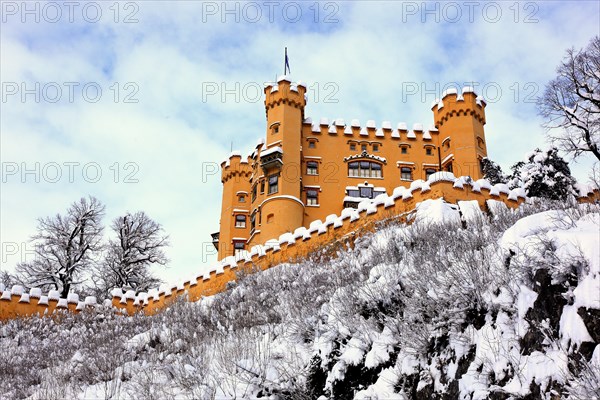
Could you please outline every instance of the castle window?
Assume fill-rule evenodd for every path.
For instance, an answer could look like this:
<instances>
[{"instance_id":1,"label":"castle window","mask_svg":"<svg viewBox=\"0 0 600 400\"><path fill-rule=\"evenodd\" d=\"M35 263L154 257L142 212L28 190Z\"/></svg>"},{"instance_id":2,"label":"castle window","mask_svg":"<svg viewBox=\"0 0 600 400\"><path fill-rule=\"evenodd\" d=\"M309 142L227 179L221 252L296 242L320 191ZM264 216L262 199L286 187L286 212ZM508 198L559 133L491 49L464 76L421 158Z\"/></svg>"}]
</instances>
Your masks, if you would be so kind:
<instances>
[{"instance_id":1,"label":"castle window","mask_svg":"<svg viewBox=\"0 0 600 400\"><path fill-rule=\"evenodd\" d=\"M242 215L236 215L235 218L235 227L238 228L246 228L246 216Z\"/></svg>"},{"instance_id":2,"label":"castle window","mask_svg":"<svg viewBox=\"0 0 600 400\"><path fill-rule=\"evenodd\" d=\"M355 143L351 143L350 145L350 149L351 151L355 151L356 149L356 145Z\"/></svg>"},{"instance_id":3,"label":"castle window","mask_svg":"<svg viewBox=\"0 0 600 400\"><path fill-rule=\"evenodd\" d=\"M257 193L257 186L255 183L252 188L252 201L253 203L256 199Z\"/></svg>"},{"instance_id":4,"label":"castle window","mask_svg":"<svg viewBox=\"0 0 600 400\"><path fill-rule=\"evenodd\" d=\"M239 195L238 197L238 201L241 203L245 202L245 195Z\"/></svg>"},{"instance_id":5,"label":"castle window","mask_svg":"<svg viewBox=\"0 0 600 400\"><path fill-rule=\"evenodd\" d=\"M267 217L267 224L269 224L273 222L274 218L274 214L268 214Z\"/></svg>"},{"instance_id":6,"label":"castle window","mask_svg":"<svg viewBox=\"0 0 600 400\"><path fill-rule=\"evenodd\" d=\"M316 148L316 142L314 141L309 141L308 143L308 147L311 148Z\"/></svg>"},{"instance_id":7,"label":"castle window","mask_svg":"<svg viewBox=\"0 0 600 400\"><path fill-rule=\"evenodd\" d=\"M405 145L404 147L401 147L401 154L406 154L408 153L408 149Z\"/></svg>"},{"instance_id":8,"label":"castle window","mask_svg":"<svg viewBox=\"0 0 600 400\"><path fill-rule=\"evenodd\" d=\"M362 144L361 147L361 151L367 151L367 146L366 144Z\"/></svg>"},{"instance_id":9,"label":"castle window","mask_svg":"<svg viewBox=\"0 0 600 400\"><path fill-rule=\"evenodd\" d=\"M401 180L412 180L412 169L408 167L402 167L401 170Z\"/></svg>"},{"instance_id":10,"label":"castle window","mask_svg":"<svg viewBox=\"0 0 600 400\"><path fill-rule=\"evenodd\" d=\"M364 161L358 162L352 162L348 164L348 177L369 177L382 178L382 165L374 162Z\"/></svg>"},{"instance_id":11,"label":"castle window","mask_svg":"<svg viewBox=\"0 0 600 400\"><path fill-rule=\"evenodd\" d=\"M353 197L360 197L360 191L357 189L349 189L348 192L348 196Z\"/></svg>"},{"instance_id":12,"label":"castle window","mask_svg":"<svg viewBox=\"0 0 600 400\"><path fill-rule=\"evenodd\" d=\"M428 168L425 170L426 178L427 179L432 175L437 172L435 171L437 170L430 168Z\"/></svg>"},{"instance_id":13,"label":"castle window","mask_svg":"<svg viewBox=\"0 0 600 400\"><path fill-rule=\"evenodd\" d=\"M263 180L265 179L261 180L260 185L260 193L263 194L264 194L265 186L265 180Z\"/></svg>"},{"instance_id":14,"label":"castle window","mask_svg":"<svg viewBox=\"0 0 600 400\"><path fill-rule=\"evenodd\" d=\"M276 134L279 133L279 123L274 123L271 127L271 132L272 134Z\"/></svg>"},{"instance_id":15,"label":"castle window","mask_svg":"<svg viewBox=\"0 0 600 400\"><path fill-rule=\"evenodd\" d=\"M314 161L311 161L307 162L307 175L318 175L318 163Z\"/></svg>"},{"instance_id":16,"label":"castle window","mask_svg":"<svg viewBox=\"0 0 600 400\"><path fill-rule=\"evenodd\" d=\"M426 150L426 155L432 155L432 149L431 147L427 147Z\"/></svg>"},{"instance_id":17,"label":"castle window","mask_svg":"<svg viewBox=\"0 0 600 400\"><path fill-rule=\"evenodd\" d=\"M256 225L256 213L253 213L251 216L251 222L250 220L251 225L250 227L252 233L255 229Z\"/></svg>"},{"instance_id":18,"label":"castle window","mask_svg":"<svg viewBox=\"0 0 600 400\"><path fill-rule=\"evenodd\" d=\"M450 147L450 139L449 137L447 138L442 142L442 146L444 150L448 150Z\"/></svg>"},{"instance_id":19,"label":"castle window","mask_svg":"<svg viewBox=\"0 0 600 400\"><path fill-rule=\"evenodd\" d=\"M371 187L361 187L359 188L360 192L360 197L363 198L373 198L373 188Z\"/></svg>"},{"instance_id":20,"label":"castle window","mask_svg":"<svg viewBox=\"0 0 600 400\"><path fill-rule=\"evenodd\" d=\"M245 243L241 241L234 241L234 255L238 258L245 249Z\"/></svg>"},{"instance_id":21,"label":"castle window","mask_svg":"<svg viewBox=\"0 0 600 400\"><path fill-rule=\"evenodd\" d=\"M452 163L448 163L445 167L445 171L449 172L453 172L453 170Z\"/></svg>"},{"instance_id":22,"label":"castle window","mask_svg":"<svg viewBox=\"0 0 600 400\"><path fill-rule=\"evenodd\" d=\"M379 146L378 144L374 144L372 145L373 149L373 152L378 152L379 150Z\"/></svg>"},{"instance_id":23,"label":"castle window","mask_svg":"<svg viewBox=\"0 0 600 400\"><path fill-rule=\"evenodd\" d=\"M482 138L481 137L477 137L477 141L478 145L479 148L484 149L484 142Z\"/></svg>"},{"instance_id":24,"label":"castle window","mask_svg":"<svg viewBox=\"0 0 600 400\"><path fill-rule=\"evenodd\" d=\"M319 204L318 201L318 191L316 190L311 189L306 191L306 204L309 205L315 206Z\"/></svg>"},{"instance_id":25,"label":"castle window","mask_svg":"<svg viewBox=\"0 0 600 400\"><path fill-rule=\"evenodd\" d=\"M272 175L268 177L268 185L269 183L268 190L268 194L278 193L278 175Z\"/></svg>"}]
</instances>

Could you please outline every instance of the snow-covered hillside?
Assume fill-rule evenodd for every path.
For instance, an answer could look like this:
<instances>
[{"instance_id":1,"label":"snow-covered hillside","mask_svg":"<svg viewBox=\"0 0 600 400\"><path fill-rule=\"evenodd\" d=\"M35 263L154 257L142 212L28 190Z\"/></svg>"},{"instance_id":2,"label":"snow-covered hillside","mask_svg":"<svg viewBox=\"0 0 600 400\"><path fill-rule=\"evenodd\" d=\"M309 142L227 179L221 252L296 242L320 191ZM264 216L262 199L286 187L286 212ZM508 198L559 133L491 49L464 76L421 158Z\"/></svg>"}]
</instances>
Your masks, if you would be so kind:
<instances>
[{"instance_id":1,"label":"snow-covered hillside","mask_svg":"<svg viewBox=\"0 0 600 400\"><path fill-rule=\"evenodd\" d=\"M525 205L515 212L498 206L493 215L483 215L475 203L447 204L440 200L421 202L409 227L391 220L383 221L375 233L364 235L354 243L331 245L296 264L279 265L264 272L244 275L229 291L195 303L178 303L157 316L117 317L110 312L49 319L12 320L0 326L0 398L62 399L67 398L221 399L238 398L307 399L475 399L562 398L585 399L600 398L600 208L596 205L569 206L546 202Z\"/></svg>"}]
</instances>

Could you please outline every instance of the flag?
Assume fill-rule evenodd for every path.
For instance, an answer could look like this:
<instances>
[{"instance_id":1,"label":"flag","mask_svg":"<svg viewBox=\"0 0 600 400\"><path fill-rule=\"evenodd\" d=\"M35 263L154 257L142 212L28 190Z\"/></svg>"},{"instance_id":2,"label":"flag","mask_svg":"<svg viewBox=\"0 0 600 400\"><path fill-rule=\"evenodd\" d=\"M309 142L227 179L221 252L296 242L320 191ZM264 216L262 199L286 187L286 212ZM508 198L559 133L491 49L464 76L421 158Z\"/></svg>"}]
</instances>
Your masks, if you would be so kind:
<instances>
[{"instance_id":1,"label":"flag","mask_svg":"<svg viewBox=\"0 0 600 400\"><path fill-rule=\"evenodd\" d=\"M284 74L285 76L288 72L291 73L291 72L289 64L289 59L287 53L287 47L285 50L285 63L284 70Z\"/></svg>"}]
</instances>

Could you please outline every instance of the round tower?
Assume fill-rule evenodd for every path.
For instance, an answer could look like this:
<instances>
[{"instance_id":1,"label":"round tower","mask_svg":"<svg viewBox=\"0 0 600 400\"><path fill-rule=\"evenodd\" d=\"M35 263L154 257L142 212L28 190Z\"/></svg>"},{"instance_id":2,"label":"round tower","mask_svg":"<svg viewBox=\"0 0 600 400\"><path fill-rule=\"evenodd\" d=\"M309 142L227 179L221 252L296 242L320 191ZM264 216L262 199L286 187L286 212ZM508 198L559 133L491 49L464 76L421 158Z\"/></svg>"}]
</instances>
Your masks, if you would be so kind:
<instances>
[{"instance_id":1,"label":"round tower","mask_svg":"<svg viewBox=\"0 0 600 400\"><path fill-rule=\"evenodd\" d=\"M218 259L220 260L235 253L235 241L243 242L243 239L248 239L249 235L249 199L250 185L249 180L252 173L248 160L244 160L239 152L232 152L227 160L221 162L221 181L223 185L221 214L220 221L220 231L217 239L218 243ZM243 225L236 217L239 215L245 217Z\"/></svg>"},{"instance_id":2,"label":"round tower","mask_svg":"<svg viewBox=\"0 0 600 400\"><path fill-rule=\"evenodd\" d=\"M264 145L259 151L257 159L259 169L265 180L265 195L259 199L261 204L253 204L253 208L260 207L260 237L262 241L277 238L283 233L293 230L303 225L304 205L301 199L301 132L306 102L306 88L303 84L291 82L287 76L281 76L276 83L266 85L264 91L265 95L266 127L266 140Z\"/></svg>"},{"instance_id":3,"label":"round tower","mask_svg":"<svg viewBox=\"0 0 600 400\"><path fill-rule=\"evenodd\" d=\"M435 102L432 108L435 125L439 131L440 161L440 169L453 172L455 176L469 176L474 179L482 178L481 161L487 154L484 130L485 120L485 110L486 104L483 98L477 96L472 87L465 87L459 95L457 89L450 89L444 92L441 100Z\"/></svg>"}]
</instances>

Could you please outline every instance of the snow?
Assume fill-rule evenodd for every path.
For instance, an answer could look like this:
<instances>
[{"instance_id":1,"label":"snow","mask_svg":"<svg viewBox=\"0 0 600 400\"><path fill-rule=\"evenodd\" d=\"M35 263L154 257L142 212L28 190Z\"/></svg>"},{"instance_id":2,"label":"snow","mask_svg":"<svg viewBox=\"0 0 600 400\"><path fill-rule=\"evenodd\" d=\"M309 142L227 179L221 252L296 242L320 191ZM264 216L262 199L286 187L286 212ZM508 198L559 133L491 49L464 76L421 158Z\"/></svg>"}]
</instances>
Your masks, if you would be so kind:
<instances>
[{"instance_id":1,"label":"snow","mask_svg":"<svg viewBox=\"0 0 600 400\"><path fill-rule=\"evenodd\" d=\"M336 127L337 126L339 127L343 127L345 126L345 122L343 118L337 118L334 123Z\"/></svg>"},{"instance_id":2,"label":"snow","mask_svg":"<svg viewBox=\"0 0 600 400\"><path fill-rule=\"evenodd\" d=\"M269 148L266 150L261 152L261 157L262 157L278 152L282 154L283 154L283 152L282 148L278 146L274 146L274 147Z\"/></svg>"},{"instance_id":3,"label":"snow","mask_svg":"<svg viewBox=\"0 0 600 400\"><path fill-rule=\"evenodd\" d=\"M404 122L399 122L397 125L397 129L401 131L405 131L409 130L407 128L407 124Z\"/></svg>"},{"instance_id":4,"label":"snow","mask_svg":"<svg viewBox=\"0 0 600 400\"><path fill-rule=\"evenodd\" d=\"M383 131L380 127L379 129L377 129L375 136L378 137L383 137L385 136Z\"/></svg>"},{"instance_id":5,"label":"snow","mask_svg":"<svg viewBox=\"0 0 600 400\"><path fill-rule=\"evenodd\" d=\"M416 139L416 135L414 131L409 131L407 134L407 138L412 139Z\"/></svg>"},{"instance_id":6,"label":"snow","mask_svg":"<svg viewBox=\"0 0 600 400\"><path fill-rule=\"evenodd\" d=\"M93 306L97 305L97 302L96 297L92 296L87 296L84 302L86 306Z\"/></svg>"},{"instance_id":7,"label":"snow","mask_svg":"<svg viewBox=\"0 0 600 400\"><path fill-rule=\"evenodd\" d=\"M460 217L457 206L452 204L447 203L442 199L428 199L422 202L416 204L415 223L435 224L446 223L461 225Z\"/></svg>"},{"instance_id":8,"label":"snow","mask_svg":"<svg viewBox=\"0 0 600 400\"><path fill-rule=\"evenodd\" d=\"M19 285L13 285L11 291L12 295L19 296L23 294L24 290L23 286Z\"/></svg>"},{"instance_id":9,"label":"snow","mask_svg":"<svg viewBox=\"0 0 600 400\"><path fill-rule=\"evenodd\" d=\"M417 131L422 132L423 130L423 124L421 123L414 123L413 126L413 131Z\"/></svg>"},{"instance_id":10,"label":"snow","mask_svg":"<svg viewBox=\"0 0 600 400\"><path fill-rule=\"evenodd\" d=\"M456 88L450 88L446 90L442 93L442 99L449 95L456 95L458 92Z\"/></svg>"},{"instance_id":11,"label":"snow","mask_svg":"<svg viewBox=\"0 0 600 400\"><path fill-rule=\"evenodd\" d=\"M50 290L48 294L49 301L50 300L54 300L58 301L60 298L60 292L56 290Z\"/></svg>"},{"instance_id":12,"label":"snow","mask_svg":"<svg viewBox=\"0 0 600 400\"><path fill-rule=\"evenodd\" d=\"M30 303L30 297L28 293L22 293L22 294L19 301L21 303Z\"/></svg>"},{"instance_id":13,"label":"snow","mask_svg":"<svg viewBox=\"0 0 600 400\"><path fill-rule=\"evenodd\" d=\"M346 126L344 130L344 134L347 135L351 135L353 134L352 129L350 126Z\"/></svg>"},{"instance_id":14,"label":"snow","mask_svg":"<svg viewBox=\"0 0 600 400\"><path fill-rule=\"evenodd\" d=\"M571 344L577 344L578 346L583 342L593 342L593 341L583 321L577 312L577 307L570 305L566 305L563 309L560 321L560 332L562 339L562 344L566 349Z\"/></svg>"},{"instance_id":15,"label":"snow","mask_svg":"<svg viewBox=\"0 0 600 400\"><path fill-rule=\"evenodd\" d=\"M427 131L425 131L422 136L424 140L431 140L432 138L429 132Z\"/></svg>"},{"instance_id":16,"label":"snow","mask_svg":"<svg viewBox=\"0 0 600 400\"><path fill-rule=\"evenodd\" d=\"M320 133L321 131L320 126L316 124L313 124L311 130L311 132L316 133Z\"/></svg>"},{"instance_id":17,"label":"snow","mask_svg":"<svg viewBox=\"0 0 600 400\"><path fill-rule=\"evenodd\" d=\"M392 130L392 126L391 121L383 121L382 124L382 129L385 129Z\"/></svg>"},{"instance_id":18,"label":"snow","mask_svg":"<svg viewBox=\"0 0 600 400\"><path fill-rule=\"evenodd\" d=\"M375 129L376 128L376 124L375 120L368 120L366 124L366 127L371 129Z\"/></svg>"},{"instance_id":19,"label":"snow","mask_svg":"<svg viewBox=\"0 0 600 400\"><path fill-rule=\"evenodd\" d=\"M67 303L72 304L77 304L79 301L79 295L75 293L69 293L67 296Z\"/></svg>"},{"instance_id":20,"label":"snow","mask_svg":"<svg viewBox=\"0 0 600 400\"><path fill-rule=\"evenodd\" d=\"M3 300L11 300L11 297L12 295L10 290L4 290L0 299Z\"/></svg>"},{"instance_id":21,"label":"snow","mask_svg":"<svg viewBox=\"0 0 600 400\"><path fill-rule=\"evenodd\" d=\"M360 121L357 119L352 119L351 122L351 126L356 128L360 128Z\"/></svg>"},{"instance_id":22,"label":"snow","mask_svg":"<svg viewBox=\"0 0 600 400\"><path fill-rule=\"evenodd\" d=\"M470 223L478 221L482 219L484 215L480 208L479 204L477 200L472 200L468 201L458 201L458 206L461 213L465 222Z\"/></svg>"},{"instance_id":23,"label":"snow","mask_svg":"<svg viewBox=\"0 0 600 400\"><path fill-rule=\"evenodd\" d=\"M329 125L329 121L327 117L321 117L320 120L320 125L327 125L327 126Z\"/></svg>"},{"instance_id":24,"label":"snow","mask_svg":"<svg viewBox=\"0 0 600 400\"><path fill-rule=\"evenodd\" d=\"M368 136L368 132L366 128L362 128L360 131L360 136Z\"/></svg>"},{"instance_id":25,"label":"snow","mask_svg":"<svg viewBox=\"0 0 600 400\"><path fill-rule=\"evenodd\" d=\"M337 130L335 125L331 125L328 129L328 133L333 134L337 133Z\"/></svg>"},{"instance_id":26,"label":"snow","mask_svg":"<svg viewBox=\"0 0 600 400\"><path fill-rule=\"evenodd\" d=\"M42 296L42 292L40 288L31 288L29 292L29 296L32 298L38 298L38 299Z\"/></svg>"}]
</instances>

